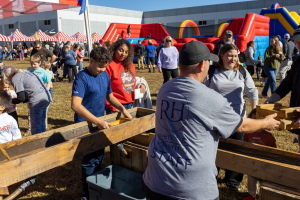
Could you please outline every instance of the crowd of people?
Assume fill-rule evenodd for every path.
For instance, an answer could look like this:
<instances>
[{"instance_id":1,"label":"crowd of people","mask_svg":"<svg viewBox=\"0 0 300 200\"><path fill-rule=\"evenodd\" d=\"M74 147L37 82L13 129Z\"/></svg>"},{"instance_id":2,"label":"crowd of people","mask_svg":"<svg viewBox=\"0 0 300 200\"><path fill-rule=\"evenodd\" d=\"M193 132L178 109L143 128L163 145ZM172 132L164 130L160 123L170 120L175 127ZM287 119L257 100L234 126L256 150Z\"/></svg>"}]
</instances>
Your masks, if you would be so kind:
<instances>
[{"instance_id":1,"label":"crowd of people","mask_svg":"<svg viewBox=\"0 0 300 200\"><path fill-rule=\"evenodd\" d=\"M149 72L155 72L155 59L157 59L157 69L163 76L163 83L157 95L156 114L156 133L149 147L148 166L143 176L142 189L148 200L185 199L219 199L217 183L218 170L215 165L219 136L269 146L276 147L276 140L269 131L278 128L280 122L274 119L276 114L268 116L264 119L256 119L256 109L259 99L259 93L253 78L256 69L257 80L265 83L261 96L267 96L270 89L272 94L265 103L275 103L291 92L290 106L295 107L300 105L300 89L299 68L300 30L299 25L292 38L287 33L284 37L285 41L280 48L280 39L276 36L272 37L264 55L264 60L261 56L255 61L255 41L250 41L244 54L245 68L240 63L239 55L241 53L234 43L232 31L226 31L224 39L217 44L213 55L204 43L197 41L192 41L182 46L180 52L174 47L172 38L168 35L158 49L153 45L151 39L147 39L147 47L140 40L134 49L127 39L119 39L115 42L107 41L102 45L95 44L89 55L90 59L89 66L83 69L83 59L88 48L85 44L67 42L63 45L54 43L42 45L40 41L35 41L29 54L31 67L26 70L17 69L11 66L6 66L3 60L9 56L2 53L3 57L0 62L1 77L0 86L0 122L2 127L9 126L8 131L0 135L0 143L6 142L21 138L16 108L19 103L28 103L31 135L46 131L47 111L53 99L53 83L54 75L51 69L54 62L61 58L60 65L64 65L63 78L68 75L69 82L73 83L72 92L71 107L74 112L74 123L89 121L104 130L112 126L98 117L120 111L125 117L132 118L127 109L132 108L135 101L135 90L145 94L149 89L146 81L141 81L137 85L136 69L133 63L134 53L136 53L139 71L145 69L144 59L146 55ZM86 178L100 169L104 154L104 148L82 157L82 200L90 198ZM240 190L240 184L245 175L225 169L225 177L221 182L231 189ZM257 188L255 178L248 176L248 185L249 195L243 200L254 200ZM247 117L244 92L248 98L252 110ZM276 77L279 69L280 76L280 85L277 89ZM21 44L16 47L20 55L24 49ZM300 119L294 124L300 126ZM130 25L127 31L130 38ZM300 134L298 129L293 133ZM10 90L11 84L15 90ZM118 144L121 150L123 144Z\"/></svg>"}]
</instances>

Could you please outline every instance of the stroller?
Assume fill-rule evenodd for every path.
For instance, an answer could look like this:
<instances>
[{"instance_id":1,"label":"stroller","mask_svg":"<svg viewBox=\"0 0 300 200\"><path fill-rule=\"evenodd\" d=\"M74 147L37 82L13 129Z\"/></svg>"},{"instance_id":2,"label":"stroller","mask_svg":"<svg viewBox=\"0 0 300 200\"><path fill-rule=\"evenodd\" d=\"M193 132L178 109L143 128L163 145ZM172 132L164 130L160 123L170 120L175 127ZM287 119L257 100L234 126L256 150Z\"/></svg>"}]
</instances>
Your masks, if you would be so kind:
<instances>
[{"instance_id":1,"label":"stroller","mask_svg":"<svg viewBox=\"0 0 300 200\"><path fill-rule=\"evenodd\" d=\"M61 63L61 58L57 57L59 58L55 58L57 59L51 64L51 68L50 69L53 73L54 74L54 78L53 82L61 81L62 78L59 77L58 68L59 70L62 64Z\"/></svg>"}]
</instances>

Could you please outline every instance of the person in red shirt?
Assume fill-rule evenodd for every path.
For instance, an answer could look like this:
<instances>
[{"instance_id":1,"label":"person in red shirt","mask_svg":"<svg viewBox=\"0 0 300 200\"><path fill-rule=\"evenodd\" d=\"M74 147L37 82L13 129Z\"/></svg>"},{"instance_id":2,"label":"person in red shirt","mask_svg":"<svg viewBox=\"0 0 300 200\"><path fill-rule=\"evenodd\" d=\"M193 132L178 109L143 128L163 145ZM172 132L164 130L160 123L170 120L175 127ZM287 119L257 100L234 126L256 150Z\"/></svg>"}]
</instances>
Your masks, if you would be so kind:
<instances>
[{"instance_id":1,"label":"person in red shirt","mask_svg":"<svg viewBox=\"0 0 300 200\"><path fill-rule=\"evenodd\" d=\"M272 134L271 133L264 130L263 130L259 132L247 133L244 136L244 141L247 142L254 143L266 146L268 146L276 148L276 140ZM257 195L256 196L257 188L257 183L258 179L248 175L248 191L249 195L246 197L242 199L245 200L255 200ZM253 109L248 116L248 118L256 119L256 109Z\"/></svg>"},{"instance_id":2,"label":"person in red shirt","mask_svg":"<svg viewBox=\"0 0 300 200\"><path fill-rule=\"evenodd\" d=\"M135 67L132 62L134 54L133 48L131 44L125 39L121 39L113 43L110 47L110 52L112 56L113 60L107 67L106 71L109 75L111 82L111 86L113 94L126 109L130 109L135 99L134 98L135 76L136 75L135 71ZM106 102L106 114L110 114L114 112L119 111L111 105L107 100ZM141 93L143 93L146 89L143 84L141 87Z\"/></svg>"}]
</instances>

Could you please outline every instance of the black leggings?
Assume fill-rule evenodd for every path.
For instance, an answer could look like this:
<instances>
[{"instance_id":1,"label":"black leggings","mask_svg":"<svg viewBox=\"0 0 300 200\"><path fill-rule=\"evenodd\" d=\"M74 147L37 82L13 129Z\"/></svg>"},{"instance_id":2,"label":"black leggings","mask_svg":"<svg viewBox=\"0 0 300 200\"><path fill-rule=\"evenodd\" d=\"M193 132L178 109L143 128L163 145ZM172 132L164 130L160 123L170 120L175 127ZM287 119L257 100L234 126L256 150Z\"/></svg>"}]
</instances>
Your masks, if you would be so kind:
<instances>
[{"instance_id":1,"label":"black leggings","mask_svg":"<svg viewBox=\"0 0 300 200\"><path fill-rule=\"evenodd\" d=\"M172 75L172 78L177 78L178 76L178 68L174 69L168 69L162 68L163 78L164 78L164 82L165 84L168 80L169 82L169 80Z\"/></svg>"},{"instance_id":2,"label":"black leggings","mask_svg":"<svg viewBox=\"0 0 300 200\"><path fill-rule=\"evenodd\" d=\"M76 65L66 65L65 63L65 67L69 68L68 69L68 74L69 82L72 82L73 80L72 71L72 69L74 74L75 78L77 74L77 69Z\"/></svg>"},{"instance_id":3,"label":"black leggings","mask_svg":"<svg viewBox=\"0 0 300 200\"><path fill-rule=\"evenodd\" d=\"M232 187L236 187L240 186L241 181L242 182L244 174L243 174L236 172L225 169L225 175L224 182L225 182L227 186ZM243 141L244 133L241 133L237 132L235 133L229 137L229 138L237 140Z\"/></svg>"},{"instance_id":4,"label":"black leggings","mask_svg":"<svg viewBox=\"0 0 300 200\"><path fill-rule=\"evenodd\" d=\"M18 116L16 111L13 112L9 113L8 114L13 117L16 121L18 125L19 128L18 120Z\"/></svg>"},{"instance_id":5,"label":"black leggings","mask_svg":"<svg viewBox=\"0 0 300 200\"><path fill-rule=\"evenodd\" d=\"M252 65L247 65L247 69L250 75L252 76L254 73L254 66Z\"/></svg>"}]
</instances>

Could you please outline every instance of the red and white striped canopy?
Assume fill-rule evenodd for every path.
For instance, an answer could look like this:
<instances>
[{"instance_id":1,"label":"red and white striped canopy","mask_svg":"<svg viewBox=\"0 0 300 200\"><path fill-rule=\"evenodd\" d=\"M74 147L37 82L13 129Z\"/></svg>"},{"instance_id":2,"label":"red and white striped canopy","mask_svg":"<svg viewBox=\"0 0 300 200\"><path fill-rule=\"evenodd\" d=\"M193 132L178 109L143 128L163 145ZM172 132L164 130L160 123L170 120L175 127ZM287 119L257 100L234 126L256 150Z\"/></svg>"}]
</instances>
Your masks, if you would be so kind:
<instances>
[{"instance_id":1,"label":"red and white striped canopy","mask_svg":"<svg viewBox=\"0 0 300 200\"><path fill-rule=\"evenodd\" d=\"M56 41L76 41L76 38L72 37L61 31L59 32L52 36L52 37L56 39Z\"/></svg>"},{"instance_id":2,"label":"red and white striped canopy","mask_svg":"<svg viewBox=\"0 0 300 200\"><path fill-rule=\"evenodd\" d=\"M87 40L85 34L84 36L81 32L77 32L76 34L72 36L72 37L76 39L76 41L86 41Z\"/></svg>"},{"instance_id":3,"label":"red and white striped canopy","mask_svg":"<svg viewBox=\"0 0 300 200\"><path fill-rule=\"evenodd\" d=\"M40 30L37 32L37 33L31 36L30 37L30 38L34 38L35 40L44 41L56 41L56 39L46 34Z\"/></svg>"},{"instance_id":4,"label":"red and white striped canopy","mask_svg":"<svg viewBox=\"0 0 300 200\"><path fill-rule=\"evenodd\" d=\"M66 9L80 6L78 0L0 0L0 19L18 16L20 15L27 14L37 13L56 10Z\"/></svg>"},{"instance_id":5,"label":"red and white striped canopy","mask_svg":"<svg viewBox=\"0 0 300 200\"><path fill-rule=\"evenodd\" d=\"M11 41L9 37L5 36L0 34L0 41Z\"/></svg>"},{"instance_id":6,"label":"red and white striped canopy","mask_svg":"<svg viewBox=\"0 0 300 200\"><path fill-rule=\"evenodd\" d=\"M12 40L10 41L35 41L35 39L33 38L29 38L31 37L26 36L23 34L17 29L16 29L14 33L13 33L8 37Z\"/></svg>"},{"instance_id":7,"label":"red and white striped canopy","mask_svg":"<svg viewBox=\"0 0 300 200\"><path fill-rule=\"evenodd\" d=\"M100 41L98 40L102 39L102 37L99 33L95 32L91 35L92 41L96 42L94 41Z\"/></svg>"}]
</instances>

